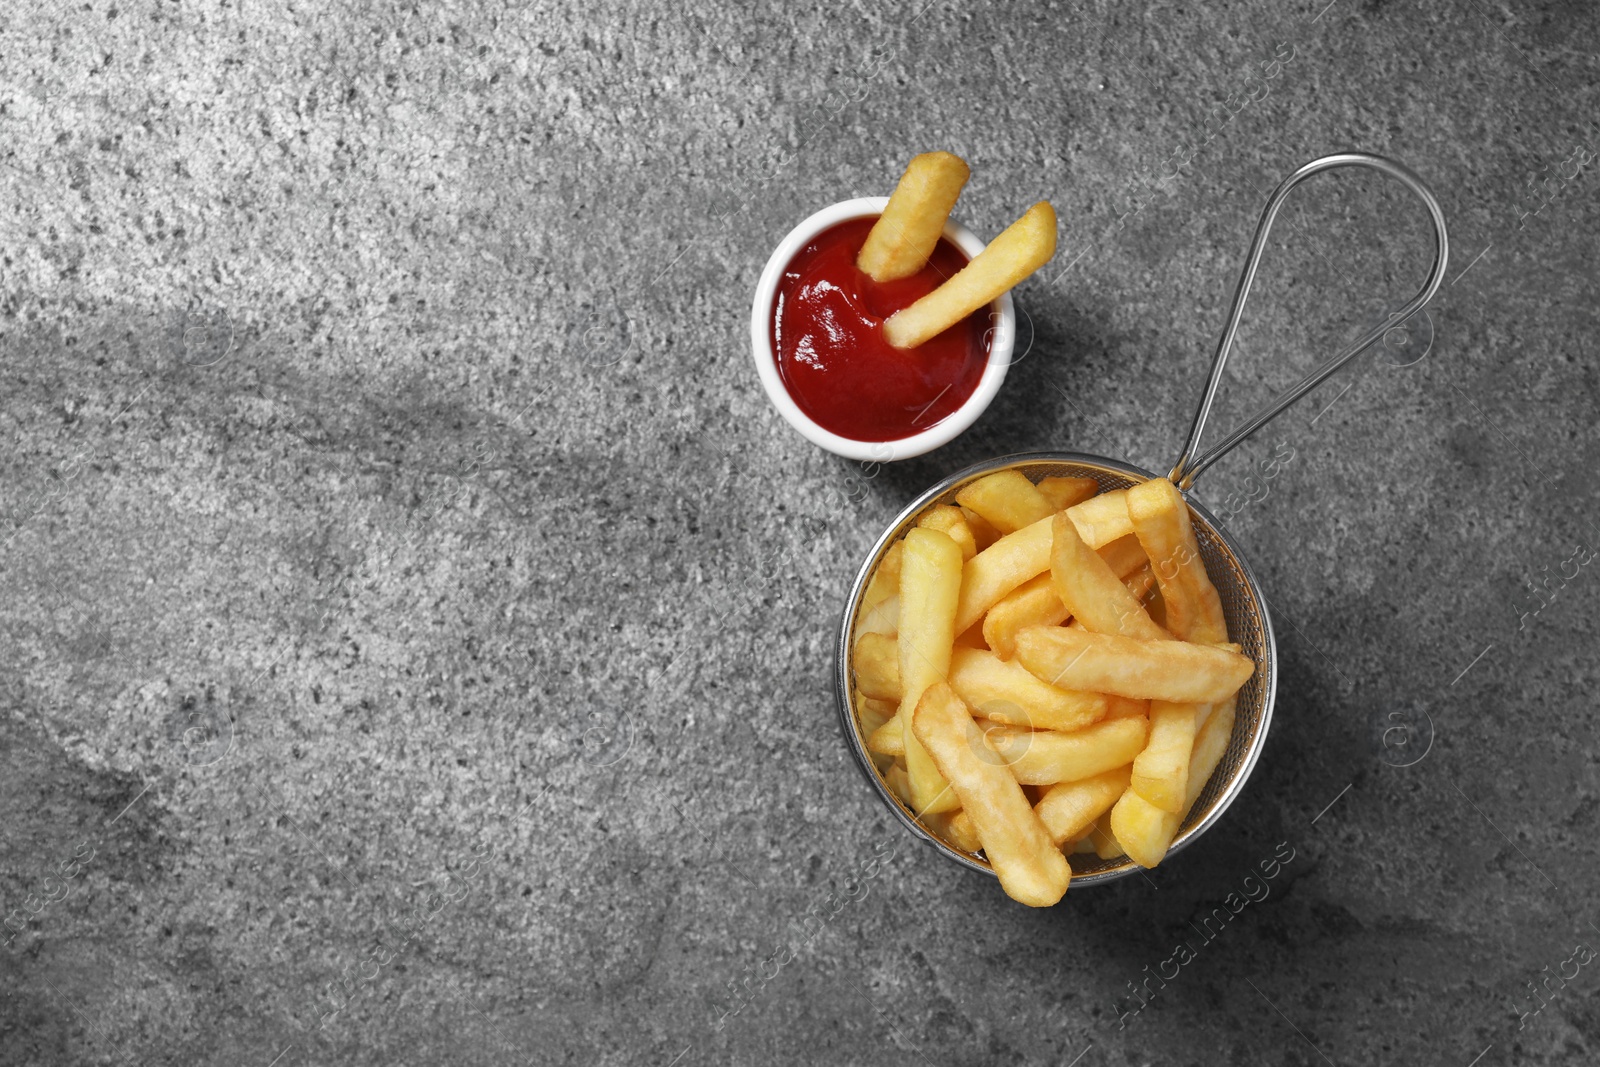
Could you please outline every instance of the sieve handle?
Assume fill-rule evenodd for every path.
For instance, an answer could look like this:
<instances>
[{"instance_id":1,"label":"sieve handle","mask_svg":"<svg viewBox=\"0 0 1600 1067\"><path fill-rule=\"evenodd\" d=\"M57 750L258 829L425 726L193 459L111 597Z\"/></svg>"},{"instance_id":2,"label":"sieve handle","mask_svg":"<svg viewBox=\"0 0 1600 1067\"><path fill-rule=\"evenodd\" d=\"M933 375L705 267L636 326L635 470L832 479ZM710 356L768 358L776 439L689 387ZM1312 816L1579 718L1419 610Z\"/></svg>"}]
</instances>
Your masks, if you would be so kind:
<instances>
[{"instance_id":1,"label":"sieve handle","mask_svg":"<svg viewBox=\"0 0 1600 1067\"><path fill-rule=\"evenodd\" d=\"M1437 292L1448 262L1448 237L1442 209L1434 194L1412 170L1392 160L1365 153L1340 153L1316 159L1302 166L1279 185L1268 200L1260 216L1244 269L1239 279L1225 329L1218 345L1207 384L1184 447L1168 478L1181 489L1189 489L1200 473L1383 336L1393 323L1405 321L1423 307ZM1436 257L1431 272L1419 292L1389 320L1367 331L1338 353L1319 365L1293 387L1256 413L1209 451L1197 455L1199 442L1219 386L1221 374L1234 343L1239 323L1271 228L1288 193L1311 175L1342 167L1365 167L1393 177L1418 196L1429 210L1437 243Z\"/></svg>"}]
</instances>

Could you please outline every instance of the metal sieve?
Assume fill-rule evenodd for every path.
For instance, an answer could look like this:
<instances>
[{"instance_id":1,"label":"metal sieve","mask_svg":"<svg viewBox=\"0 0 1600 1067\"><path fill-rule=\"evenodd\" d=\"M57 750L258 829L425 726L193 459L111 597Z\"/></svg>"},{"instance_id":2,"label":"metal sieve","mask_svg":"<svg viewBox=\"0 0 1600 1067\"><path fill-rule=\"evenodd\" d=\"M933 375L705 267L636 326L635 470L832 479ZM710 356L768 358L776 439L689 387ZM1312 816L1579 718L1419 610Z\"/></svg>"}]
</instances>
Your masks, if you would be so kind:
<instances>
[{"instance_id":1,"label":"metal sieve","mask_svg":"<svg viewBox=\"0 0 1600 1067\"><path fill-rule=\"evenodd\" d=\"M1402 164L1367 153L1342 153L1317 159L1299 168L1276 188L1263 208L1188 438L1168 477L1185 493L1201 555L1220 596L1230 636L1257 665L1255 674L1238 694L1235 724L1228 750L1172 842L1168 855L1181 850L1212 826L1242 790L1264 744L1272 712L1277 681L1276 646L1270 614L1262 591L1237 546L1214 517L1190 493L1197 475L1425 305L1437 291L1448 261L1448 240L1441 205L1421 179ZM1311 175L1342 167L1367 167L1398 180L1427 205L1437 244L1433 269L1417 294L1386 321L1368 330L1246 421L1206 453L1197 450L1270 229L1288 193ZM953 502L957 492L971 481L1003 469L1017 469L1034 481L1052 475L1094 477L1104 491L1131 486L1155 476L1151 472L1119 460L1071 452L1047 452L1005 456L964 469L930 488L901 513L874 545L855 581L845 608L837 647L836 692L844 735L874 790L907 829L957 863L974 870L994 873L983 859L952 848L919 821L886 786L873 764L854 702L851 656L861 597L885 552L931 507ZM1092 853L1071 855L1074 886L1108 882L1142 869L1126 857L1102 861Z\"/></svg>"}]
</instances>

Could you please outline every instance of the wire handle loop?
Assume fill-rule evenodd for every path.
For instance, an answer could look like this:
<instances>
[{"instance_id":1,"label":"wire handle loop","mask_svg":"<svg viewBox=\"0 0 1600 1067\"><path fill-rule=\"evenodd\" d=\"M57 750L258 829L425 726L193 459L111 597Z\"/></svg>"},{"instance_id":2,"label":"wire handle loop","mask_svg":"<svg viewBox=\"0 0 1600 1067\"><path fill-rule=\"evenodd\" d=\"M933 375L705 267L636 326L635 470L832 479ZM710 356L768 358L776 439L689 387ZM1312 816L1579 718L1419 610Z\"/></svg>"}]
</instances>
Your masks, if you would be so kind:
<instances>
[{"instance_id":1,"label":"wire handle loop","mask_svg":"<svg viewBox=\"0 0 1600 1067\"><path fill-rule=\"evenodd\" d=\"M1229 317L1215 355L1207 384L1186 442L1168 478L1181 489L1188 490L1203 471L1383 336L1394 323L1405 321L1426 305L1439 288L1448 263L1448 235L1441 205L1426 184L1411 169L1384 157L1363 153L1340 153L1316 159L1299 168L1279 185L1268 200L1260 216L1244 269L1236 286ZM1209 451L1197 455L1199 442L1216 395L1224 366L1233 346L1242 314L1271 228L1289 191L1314 174L1343 167L1360 167L1376 170L1399 181L1422 200L1430 214L1437 243L1435 262L1426 281L1416 295L1388 320L1370 329L1332 357L1320 364L1290 389L1256 413Z\"/></svg>"}]
</instances>

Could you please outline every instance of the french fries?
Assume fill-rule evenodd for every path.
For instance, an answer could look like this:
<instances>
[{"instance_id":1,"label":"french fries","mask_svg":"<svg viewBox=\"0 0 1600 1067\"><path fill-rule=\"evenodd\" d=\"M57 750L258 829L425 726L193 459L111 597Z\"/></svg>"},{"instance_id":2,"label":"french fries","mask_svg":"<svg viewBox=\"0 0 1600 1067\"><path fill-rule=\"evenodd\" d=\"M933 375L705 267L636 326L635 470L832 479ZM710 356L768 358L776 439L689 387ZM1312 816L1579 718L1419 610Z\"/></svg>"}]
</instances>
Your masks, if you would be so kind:
<instances>
[{"instance_id":1,"label":"french fries","mask_svg":"<svg viewBox=\"0 0 1600 1067\"><path fill-rule=\"evenodd\" d=\"M1148 734L1148 722L1140 716L1105 721L1071 732L1043 730L1034 731L992 724L985 732L994 749L1008 766L1019 784L1047 785L1084 779L1130 763L1145 746Z\"/></svg>"},{"instance_id":2,"label":"french fries","mask_svg":"<svg viewBox=\"0 0 1600 1067\"><path fill-rule=\"evenodd\" d=\"M948 672L955 635L963 628L953 625L962 577L961 548L945 533L919 527L906 533L902 558L900 585L901 612L898 647L901 700L898 715L903 727L903 744L913 806L919 812L947 811L957 806L957 800L913 734L911 711L930 685L942 683Z\"/></svg>"},{"instance_id":3,"label":"french fries","mask_svg":"<svg viewBox=\"0 0 1600 1067\"><path fill-rule=\"evenodd\" d=\"M955 849L986 859L1012 897L1037 906L1056 900L1067 884L1056 861L1081 854L1080 864L1124 858L1147 867L1159 862L1227 749L1234 725L1236 692L1254 675L1255 663L1230 641L1220 603L1200 558L1186 502L1171 486L1151 483L1096 495L1093 479L1058 478L1035 484L1013 469L961 485L954 503L927 508L870 578L856 617L851 676L861 735L886 786L935 834Z\"/></svg>"},{"instance_id":4,"label":"french fries","mask_svg":"<svg viewBox=\"0 0 1600 1067\"><path fill-rule=\"evenodd\" d=\"M961 270L927 295L889 317L884 324L884 338L895 348L908 349L919 346L995 300L1033 273L1053 256L1056 246L1057 219L1053 210L1047 202L1039 202L997 237Z\"/></svg>"},{"instance_id":5,"label":"french fries","mask_svg":"<svg viewBox=\"0 0 1600 1067\"><path fill-rule=\"evenodd\" d=\"M1049 516L1057 510L1043 493L1018 470L1004 470L969 483L958 491L956 498L961 506L982 516L1003 534L1012 533Z\"/></svg>"},{"instance_id":6,"label":"french fries","mask_svg":"<svg viewBox=\"0 0 1600 1067\"><path fill-rule=\"evenodd\" d=\"M970 853L976 853L982 850L982 844L978 838L970 817L963 809L950 814L947 818L945 825L949 842L961 850Z\"/></svg>"},{"instance_id":7,"label":"french fries","mask_svg":"<svg viewBox=\"0 0 1600 1067\"><path fill-rule=\"evenodd\" d=\"M1151 804L1168 812L1177 813L1182 810L1187 784L1188 770L1201 706L1152 700L1150 708L1150 731L1147 746L1133 761L1131 788Z\"/></svg>"},{"instance_id":8,"label":"french fries","mask_svg":"<svg viewBox=\"0 0 1600 1067\"><path fill-rule=\"evenodd\" d=\"M1076 730L1104 719L1109 707L1109 699L1100 694L1066 691L1047 685L1018 664L1002 660L992 652L959 647L952 654L948 680L951 686L974 713L996 723L1033 729Z\"/></svg>"},{"instance_id":9,"label":"french fries","mask_svg":"<svg viewBox=\"0 0 1600 1067\"><path fill-rule=\"evenodd\" d=\"M1165 855L1178 830L1226 751L1231 736L1235 713L1234 701L1230 700L1212 712L1196 739L1191 757L1182 813L1171 813L1158 808L1130 788L1113 806L1109 822L1111 831L1117 842L1130 858L1143 867L1155 867Z\"/></svg>"},{"instance_id":10,"label":"french fries","mask_svg":"<svg viewBox=\"0 0 1600 1067\"><path fill-rule=\"evenodd\" d=\"M962 553L963 561L970 560L977 553L977 545L972 531L961 508L952 506L943 506L933 508L919 519L918 525L925 528L939 530L956 542Z\"/></svg>"},{"instance_id":11,"label":"french fries","mask_svg":"<svg viewBox=\"0 0 1600 1067\"><path fill-rule=\"evenodd\" d=\"M863 610L857 626L858 637L865 634L881 634L892 638L898 633L900 599L898 592L879 601L871 607Z\"/></svg>"},{"instance_id":12,"label":"french fries","mask_svg":"<svg viewBox=\"0 0 1600 1067\"><path fill-rule=\"evenodd\" d=\"M1169 636L1153 623L1138 600L1121 581L1108 563L1084 543L1066 512L1059 512L1052 519L1051 575L1053 588L1069 613L1089 630L1105 634L1116 634L1147 641L1164 640Z\"/></svg>"},{"instance_id":13,"label":"french fries","mask_svg":"<svg viewBox=\"0 0 1600 1067\"><path fill-rule=\"evenodd\" d=\"M1029 580L994 604L984 615L982 626L986 643L997 656L1009 660L1015 655L1015 634L1022 628L1039 625L1058 625L1067 619L1068 611L1053 588L1051 575L1047 572Z\"/></svg>"},{"instance_id":14,"label":"french fries","mask_svg":"<svg viewBox=\"0 0 1600 1067\"><path fill-rule=\"evenodd\" d=\"M1090 777L1051 786L1035 806L1035 811L1056 843L1061 844L1087 837L1097 820L1111 808L1129 787L1130 767L1122 766Z\"/></svg>"},{"instance_id":15,"label":"french fries","mask_svg":"<svg viewBox=\"0 0 1600 1067\"><path fill-rule=\"evenodd\" d=\"M1023 528L1002 537L964 565L955 629L960 632L977 623L996 602L1026 581L1047 570L1052 536L1051 518L1047 516Z\"/></svg>"},{"instance_id":16,"label":"french fries","mask_svg":"<svg viewBox=\"0 0 1600 1067\"><path fill-rule=\"evenodd\" d=\"M898 702L901 694L897 639L880 633L865 633L857 639L853 660L857 687L867 697Z\"/></svg>"},{"instance_id":17,"label":"french fries","mask_svg":"<svg viewBox=\"0 0 1600 1067\"><path fill-rule=\"evenodd\" d=\"M1099 549L1132 533L1133 529L1126 502L1127 490L1114 490L1088 499L1067 509L1083 541L1091 548Z\"/></svg>"},{"instance_id":18,"label":"french fries","mask_svg":"<svg viewBox=\"0 0 1600 1067\"><path fill-rule=\"evenodd\" d=\"M1067 890L1071 877L1070 865L1027 799L1016 779L1012 777L951 687L936 682L923 693L910 714L914 734L955 792L989 863L1009 897L1033 907L1047 907L1057 903Z\"/></svg>"},{"instance_id":19,"label":"french fries","mask_svg":"<svg viewBox=\"0 0 1600 1067\"><path fill-rule=\"evenodd\" d=\"M969 509L963 507L961 510L974 537L977 549L981 551L989 547L1001 538L1002 533L981 516Z\"/></svg>"},{"instance_id":20,"label":"french fries","mask_svg":"<svg viewBox=\"0 0 1600 1067\"><path fill-rule=\"evenodd\" d=\"M1231 697L1254 673L1254 662L1243 655L1211 646L1178 641L1148 641L1063 627L1030 627L1017 633L1016 659L1039 679L1060 687L1144 699L1189 703L1214 703Z\"/></svg>"},{"instance_id":21,"label":"french fries","mask_svg":"<svg viewBox=\"0 0 1600 1067\"><path fill-rule=\"evenodd\" d=\"M1133 529L1149 558L1162 595L1169 627L1179 639L1205 644L1228 642L1228 635L1220 598L1206 571L1193 530L1186 501L1170 481L1160 477L1128 489L1126 503Z\"/></svg>"},{"instance_id":22,"label":"french fries","mask_svg":"<svg viewBox=\"0 0 1600 1067\"><path fill-rule=\"evenodd\" d=\"M1041 479L1036 488L1050 503L1053 510L1060 511L1087 500L1099 492L1098 482L1094 478L1078 477L1051 476Z\"/></svg>"},{"instance_id":23,"label":"french fries","mask_svg":"<svg viewBox=\"0 0 1600 1067\"><path fill-rule=\"evenodd\" d=\"M872 228L857 258L857 266L878 283L913 276L924 267L942 235L948 217L969 177L969 168L963 160L949 152L931 152L914 157L903 174L882 214Z\"/></svg>"},{"instance_id":24,"label":"french fries","mask_svg":"<svg viewBox=\"0 0 1600 1067\"><path fill-rule=\"evenodd\" d=\"M903 542L895 542L885 552L868 583L867 589L863 592L862 603L863 610L869 610L898 594L901 555L903 551Z\"/></svg>"}]
</instances>

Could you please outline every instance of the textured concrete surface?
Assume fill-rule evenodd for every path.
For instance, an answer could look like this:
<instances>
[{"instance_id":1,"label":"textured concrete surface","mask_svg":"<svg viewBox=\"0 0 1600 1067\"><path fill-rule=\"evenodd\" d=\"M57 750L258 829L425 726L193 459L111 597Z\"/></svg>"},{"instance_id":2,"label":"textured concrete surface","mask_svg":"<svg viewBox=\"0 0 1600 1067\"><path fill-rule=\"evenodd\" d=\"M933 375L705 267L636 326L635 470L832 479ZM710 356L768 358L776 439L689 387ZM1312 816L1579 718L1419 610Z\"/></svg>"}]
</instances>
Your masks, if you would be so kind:
<instances>
[{"instance_id":1,"label":"textured concrete surface","mask_svg":"<svg viewBox=\"0 0 1600 1067\"><path fill-rule=\"evenodd\" d=\"M0 1062L7 1064L617 1063L1574 1064L1600 1060L1600 844L1596 724L1597 295L1600 20L1593 5L1482 0L1110 5L281 4L12 4L0 17L0 342L4 370L0 764ZM1202 844L1153 873L1031 913L904 838L846 759L831 705L829 643L856 564L889 517L936 477L1001 452L1057 446L1169 463L1192 409L1254 216L1269 187L1303 160L1351 146L1400 157L1435 184L1453 226L1454 264L1426 324L1327 384L1203 480L1201 493L1243 541L1278 614L1283 678L1271 742L1246 794ZM888 189L908 155L938 147L974 166L959 217L985 235L1047 197L1064 222L1059 260L1017 293L1032 343L989 413L954 445L875 471L820 454L785 426L760 394L744 342L749 292L772 244L815 206ZM1222 428L1409 293L1426 268L1426 231L1408 198L1371 177L1335 175L1306 188L1274 240L1217 415Z\"/></svg>"}]
</instances>

